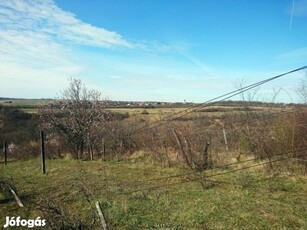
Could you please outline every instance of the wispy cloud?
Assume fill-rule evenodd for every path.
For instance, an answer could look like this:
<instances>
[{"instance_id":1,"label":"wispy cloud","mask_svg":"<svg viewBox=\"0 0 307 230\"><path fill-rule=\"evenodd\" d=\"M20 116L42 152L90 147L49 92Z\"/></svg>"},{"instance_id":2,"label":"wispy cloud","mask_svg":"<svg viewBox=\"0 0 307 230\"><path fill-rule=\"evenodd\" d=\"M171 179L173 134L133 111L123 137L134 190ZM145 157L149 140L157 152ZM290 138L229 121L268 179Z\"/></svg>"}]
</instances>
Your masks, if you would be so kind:
<instances>
[{"instance_id":1,"label":"wispy cloud","mask_svg":"<svg viewBox=\"0 0 307 230\"><path fill-rule=\"evenodd\" d=\"M64 11L55 5L55 3L51 0L3 0L0 4L0 10L1 28L9 30L13 30L21 32L28 32L30 31L48 36L55 40L64 40L71 42L98 47L107 48L118 46L131 47L131 44L122 38L118 33L107 30L103 28L98 28L80 20L72 13Z\"/></svg>"},{"instance_id":2,"label":"wispy cloud","mask_svg":"<svg viewBox=\"0 0 307 230\"><path fill-rule=\"evenodd\" d=\"M287 12L291 15L290 17L290 21L289 28L291 31L292 27L293 17L302 17L307 16L307 0L292 0L291 8L289 5Z\"/></svg>"},{"instance_id":3,"label":"wispy cloud","mask_svg":"<svg viewBox=\"0 0 307 230\"><path fill-rule=\"evenodd\" d=\"M195 57L189 54L190 44L172 42L172 44L162 43L158 41L133 41L124 39L119 33L96 27L80 20L77 16L58 7L53 0L0 0L0 96L17 97L54 97L59 90L64 88L69 77L81 77L84 82L101 87L102 91L112 98L121 96L124 100L135 93L135 98L146 94L149 101L152 94L169 96L174 92L180 93L185 89L195 93L197 89L201 90L204 85L214 84L214 82L207 83L208 77L212 75L212 69ZM79 49L80 46L88 46L96 48L98 52L88 53L88 49Z\"/></svg>"},{"instance_id":4,"label":"wispy cloud","mask_svg":"<svg viewBox=\"0 0 307 230\"><path fill-rule=\"evenodd\" d=\"M93 26L80 20L73 14L60 9L52 0L1 0L0 5L0 74L1 84L0 88L1 96L7 96L32 97L32 95L52 97L58 89L65 85L66 81L69 76L79 76L85 67L76 57L74 49L75 45L82 45L105 49L115 48L119 47L128 48L133 47L130 43L124 39L117 33Z\"/></svg>"},{"instance_id":5,"label":"wispy cloud","mask_svg":"<svg viewBox=\"0 0 307 230\"><path fill-rule=\"evenodd\" d=\"M307 16L307 0L294 0L293 9L293 16L301 17L303 16Z\"/></svg>"},{"instance_id":6,"label":"wispy cloud","mask_svg":"<svg viewBox=\"0 0 307 230\"><path fill-rule=\"evenodd\" d=\"M297 61L301 62L306 60L307 58L307 47L304 47L297 49L281 54L276 57L276 60L286 62L292 62Z\"/></svg>"}]
</instances>

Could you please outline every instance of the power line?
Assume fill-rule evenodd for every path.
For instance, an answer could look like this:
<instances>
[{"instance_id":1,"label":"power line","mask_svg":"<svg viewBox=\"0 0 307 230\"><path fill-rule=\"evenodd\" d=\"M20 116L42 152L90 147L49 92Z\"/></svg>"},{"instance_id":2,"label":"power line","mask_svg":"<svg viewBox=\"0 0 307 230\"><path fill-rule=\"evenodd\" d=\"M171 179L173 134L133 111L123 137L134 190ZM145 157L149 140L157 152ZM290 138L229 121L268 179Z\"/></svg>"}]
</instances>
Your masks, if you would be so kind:
<instances>
[{"instance_id":1,"label":"power line","mask_svg":"<svg viewBox=\"0 0 307 230\"><path fill-rule=\"evenodd\" d=\"M264 80L250 85L242 88L238 90L233 91L212 99L200 104L193 106L182 111L176 113L161 120L153 122L133 131L128 135L130 135L145 130L146 128L151 129L164 125L171 121L171 118L176 119L177 117L177 119L198 110L207 106L215 104L219 102L221 102L235 96L244 92L252 89L268 82L289 74L292 73L305 69L307 66L305 66L282 74L281 74L274 77L270 78ZM173 176L148 180L149 181L158 180L177 177L186 175L194 173L194 172L190 173L186 173L178 175L173 175ZM218 101L214 101L218 99L222 99ZM139 181L142 182L142 183L147 181Z\"/></svg>"},{"instance_id":2,"label":"power line","mask_svg":"<svg viewBox=\"0 0 307 230\"><path fill-rule=\"evenodd\" d=\"M304 69L307 68L307 66L303 66L303 67L298 68L279 75L260 81L252 84L230 92L214 98L200 104L190 107L186 109L173 114L162 119L161 120L152 122L131 132L130 134L134 134L142 131L146 129L152 129L163 125L169 122L171 118L177 118L177 119L187 115L191 113L196 110L196 112L198 107L203 108L210 105L216 104L220 102L224 101L242 93L274 80L290 74ZM177 117L177 115L181 115L179 116Z\"/></svg>"}]
</instances>

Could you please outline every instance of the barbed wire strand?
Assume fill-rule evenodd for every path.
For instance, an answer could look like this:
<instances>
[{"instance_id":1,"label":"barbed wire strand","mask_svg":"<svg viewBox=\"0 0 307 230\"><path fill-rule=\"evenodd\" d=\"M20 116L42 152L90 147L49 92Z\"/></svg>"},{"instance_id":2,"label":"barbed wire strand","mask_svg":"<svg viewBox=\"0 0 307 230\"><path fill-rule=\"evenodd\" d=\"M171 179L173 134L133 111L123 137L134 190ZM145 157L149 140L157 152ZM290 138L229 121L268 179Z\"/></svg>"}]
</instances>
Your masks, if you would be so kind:
<instances>
[{"instance_id":1,"label":"barbed wire strand","mask_svg":"<svg viewBox=\"0 0 307 230\"><path fill-rule=\"evenodd\" d=\"M190 172L181 173L168 176L155 178L144 180L138 180L131 182L121 182L119 186L117 187L134 187L145 184L145 183L150 182L156 181L169 179L186 176L196 174L194 171L190 171ZM258 160L262 160L258 157L256 157L254 158L238 162L230 163L218 166L212 169L209 169L203 172L207 172L212 171L218 169L224 169L230 166L234 166L245 163ZM306 149L298 149L285 152L282 152L271 157L277 157L299 152L307 151L307 147Z\"/></svg>"},{"instance_id":2,"label":"barbed wire strand","mask_svg":"<svg viewBox=\"0 0 307 230\"><path fill-rule=\"evenodd\" d=\"M204 181L208 178L210 178L218 176L225 175L253 168L260 166L277 162L287 160L293 158L291 157L285 157L287 158L282 158L265 162L256 164L238 169L231 170L226 172L217 173L212 175L204 176L204 178L200 178L192 179L185 181L178 182L161 185L148 187L146 188L138 189L126 192L120 193L123 195L129 195L138 192L149 191L157 190L163 188L174 186L187 183L196 182L201 180L205 180Z\"/></svg>"}]
</instances>

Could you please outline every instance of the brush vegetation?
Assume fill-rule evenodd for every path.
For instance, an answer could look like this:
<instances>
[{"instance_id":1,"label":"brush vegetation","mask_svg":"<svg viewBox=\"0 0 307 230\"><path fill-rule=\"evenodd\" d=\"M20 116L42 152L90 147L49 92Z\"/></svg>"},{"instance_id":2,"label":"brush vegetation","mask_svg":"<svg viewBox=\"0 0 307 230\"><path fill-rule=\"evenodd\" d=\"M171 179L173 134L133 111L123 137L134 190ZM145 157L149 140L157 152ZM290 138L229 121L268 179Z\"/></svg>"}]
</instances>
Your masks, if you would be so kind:
<instances>
[{"instance_id":1,"label":"brush vegetation","mask_svg":"<svg viewBox=\"0 0 307 230\"><path fill-rule=\"evenodd\" d=\"M149 107L137 108L109 108L109 101L100 99L100 93L86 88L80 80L71 79L69 87L63 91L62 98L44 104L34 113L26 113L16 106L0 106L0 148L4 148L4 139L7 145L8 165L0 164L0 225L5 220L5 216L20 216L26 219L34 219L39 216L46 219L49 229L97 229L101 228L95 204L99 202L110 229L283 229L307 229L307 125L307 105L292 105L256 103L251 101L229 102L185 108L179 106L158 108ZM45 149L47 161L47 174L41 174L39 157L40 153L39 132L43 128L45 132ZM19 207L11 188L17 193L25 207ZM246 98L242 91L242 101Z\"/></svg>"}]
</instances>

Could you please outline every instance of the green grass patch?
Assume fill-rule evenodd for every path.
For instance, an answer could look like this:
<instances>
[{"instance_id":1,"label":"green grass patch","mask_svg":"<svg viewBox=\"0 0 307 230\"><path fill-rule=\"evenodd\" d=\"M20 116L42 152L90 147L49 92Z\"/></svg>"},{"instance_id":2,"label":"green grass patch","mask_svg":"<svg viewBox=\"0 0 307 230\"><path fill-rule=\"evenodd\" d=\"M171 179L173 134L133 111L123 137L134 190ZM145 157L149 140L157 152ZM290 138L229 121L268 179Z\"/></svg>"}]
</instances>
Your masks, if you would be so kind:
<instances>
[{"instance_id":1,"label":"green grass patch","mask_svg":"<svg viewBox=\"0 0 307 230\"><path fill-rule=\"evenodd\" d=\"M51 228L70 227L82 226L83 229L98 229L100 225L95 213L95 202L99 201L111 229L145 229L158 228L181 229L285 229L307 229L307 180L305 176L286 177L276 176L268 179L266 175L254 170L227 174L209 179L220 181L222 183L211 183L206 190L202 189L200 183L188 181L194 176L176 177L160 180L149 180L186 172L181 168L167 168L141 161L132 163L117 162L85 161L78 161L70 159L47 160L47 175L42 175L40 167L40 161L37 159L27 161L11 162L6 166L0 164L0 175L11 181L16 188L21 199L25 203L25 208L18 207L14 199L8 195L0 193L0 224L4 225L5 216L20 216L24 218L35 218L39 216L46 219ZM209 173L217 173L222 171L215 170Z\"/></svg>"}]
</instances>

